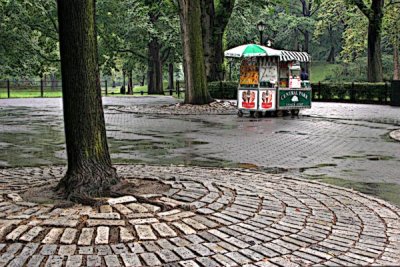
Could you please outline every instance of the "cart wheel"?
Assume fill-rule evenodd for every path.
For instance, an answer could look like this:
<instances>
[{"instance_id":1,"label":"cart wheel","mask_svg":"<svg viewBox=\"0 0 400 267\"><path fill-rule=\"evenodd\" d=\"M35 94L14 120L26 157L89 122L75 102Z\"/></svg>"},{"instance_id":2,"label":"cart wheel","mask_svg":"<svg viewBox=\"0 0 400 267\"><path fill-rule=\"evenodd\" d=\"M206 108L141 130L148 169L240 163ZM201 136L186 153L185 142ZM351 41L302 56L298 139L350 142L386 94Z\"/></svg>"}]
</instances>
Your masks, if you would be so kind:
<instances>
[{"instance_id":1,"label":"cart wheel","mask_svg":"<svg viewBox=\"0 0 400 267\"><path fill-rule=\"evenodd\" d=\"M255 117L255 112L254 111L250 111L250 117Z\"/></svg>"},{"instance_id":2,"label":"cart wheel","mask_svg":"<svg viewBox=\"0 0 400 267\"><path fill-rule=\"evenodd\" d=\"M281 110L280 110L276 112L276 116L278 117L282 117L284 114L285 113Z\"/></svg>"},{"instance_id":3,"label":"cart wheel","mask_svg":"<svg viewBox=\"0 0 400 267\"><path fill-rule=\"evenodd\" d=\"M240 110L238 110L237 115L239 117L243 117L243 112Z\"/></svg>"},{"instance_id":4,"label":"cart wheel","mask_svg":"<svg viewBox=\"0 0 400 267\"><path fill-rule=\"evenodd\" d=\"M256 111L254 114L254 118L260 118L262 114L261 112Z\"/></svg>"}]
</instances>

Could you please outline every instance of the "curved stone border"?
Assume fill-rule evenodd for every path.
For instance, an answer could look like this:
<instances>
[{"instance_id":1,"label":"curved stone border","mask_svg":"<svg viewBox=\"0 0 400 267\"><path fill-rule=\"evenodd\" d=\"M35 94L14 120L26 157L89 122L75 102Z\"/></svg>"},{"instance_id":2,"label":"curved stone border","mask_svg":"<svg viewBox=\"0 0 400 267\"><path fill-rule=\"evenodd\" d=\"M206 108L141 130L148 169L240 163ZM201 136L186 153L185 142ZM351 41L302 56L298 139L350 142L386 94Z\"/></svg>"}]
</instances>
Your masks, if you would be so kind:
<instances>
[{"instance_id":1,"label":"curved stone border","mask_svg":"<svg viewBox=\"0 0 400 267\"><path fill-rule=\"evenodd\" d=\"M109 107L108 110L114 110L122 112L126 112L138 114L159 115L232 115L236 114L237 110L236 105L231 102L227 101L218 101L205 105L196 105L184 104L160 105L136 105L132 106L116 107Z\"/></svg>"},{"instance_id":2,"label":"curved stone border","mask_svg":"<svg viewBox=\"0 0 400 267\"><path fill-rule=\"evenodd\" d=\"M399 130L395 130L389 133L389 136L393 139L397 141L400 141L400 128Z\"/></svg>"},{"instance_id":3,"label":"curved stone border","mask_svg":"<svg viewBox=\"0 0 400 267\"><path fill-rule=\"evenodd\" d=\"M159 206L140 203L130 196L110 199L109 204L99 207L75 206L71 208L56 208L51 205L41 205L22 200L19 194L30 188L58 181L66 170L62 167L0 169L0 265L21 266L57 265L88 266L156 266L168 264L183 266L257 266L338 265L400 265L400 209L382 200L351 190L306 180L239 169L223 169L170 166L117 165L118 173L128 179L155 179L171 186L170 190L161 195L156 192L145 197L169 206L170 210L161 210Z\"/></svg>"}]
</instances>

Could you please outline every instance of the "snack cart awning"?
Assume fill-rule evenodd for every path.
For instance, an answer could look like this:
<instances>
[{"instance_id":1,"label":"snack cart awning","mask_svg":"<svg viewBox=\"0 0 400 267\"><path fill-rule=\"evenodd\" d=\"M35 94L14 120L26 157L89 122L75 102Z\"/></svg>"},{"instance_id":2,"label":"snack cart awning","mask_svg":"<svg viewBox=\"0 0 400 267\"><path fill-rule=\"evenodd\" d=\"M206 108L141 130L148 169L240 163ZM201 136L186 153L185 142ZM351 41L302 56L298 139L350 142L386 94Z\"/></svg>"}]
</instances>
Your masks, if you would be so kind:
<instances>
[{"instance_id":1,"label":"snack cart awning","mask_svg":"<svg viewBox=\"0 0 400 267\"><path fill-rule=\"evenodd\" d=\"M310 62L311 60L310 56L308 53L304 52L288 51L284 50L280 50L281 54L280 55L280 60L283 61L295 61L306 62Z\"/></svg>"},{"instance_id":2,"label":"snack cart awning","mask_svg":"<svg viewBox=\"0 0 400 267\"><path fill-rule=\"evenodd\" d=\"M267 47L255 44L245 44L247 45L242 45L228 50L224 52L225 57L236 57L234 58L251 57L272 56L280 56L282 51L278 50L277 50Z\"/></svg>"},{"instance_id":3,"label":"snack cart awning","mask_svg":"<svg viewBox=\"0 0 400 267\"><path fill-rule=\"evenodd\" d=\"M312 57L306 52L302 52L282 50L278 50L268 47L255 44L248 44L235 47L224 52L225 57L241 58L248 57L279 57L281 61L291 61L310 62Z\"/></svg>"}]
</instances>

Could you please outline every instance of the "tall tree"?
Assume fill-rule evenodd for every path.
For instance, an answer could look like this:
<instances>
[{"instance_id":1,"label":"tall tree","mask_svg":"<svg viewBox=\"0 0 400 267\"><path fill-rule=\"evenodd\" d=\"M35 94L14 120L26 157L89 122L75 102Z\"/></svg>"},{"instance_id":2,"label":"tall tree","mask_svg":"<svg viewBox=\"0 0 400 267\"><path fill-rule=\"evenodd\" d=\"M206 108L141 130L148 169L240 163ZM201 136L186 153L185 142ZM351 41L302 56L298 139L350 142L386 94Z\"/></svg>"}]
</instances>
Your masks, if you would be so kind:
<instances>
[{"instance_id":1,"label":"tall tree","mask_svg":"<svg viewBox=\"0 0 400 267\"><path fill-rule=\"evenodd\" d=\"M104 116L102 103L98 64L95 13L95 0L58 0L58 13L60 46L61 64L63 87L63 101L66 144L68 163L67 172L57 187L62 190L73 200L78 200L82 197L95 197L105 195L111 186L119 181L116 171L112 166L107 142Z\"/></svg>"},{"instance_id":2,"label":"tall tree","mask_svg":"<svg viewBox=\"0 0 400 267\"><path fill-rule=\"evenodd\" d=\"M219 80L222 72L224 57L223 52L224 50L223 45L223 41L226 28L234 8L236 0L221 0L217 1L211 0L201 0L202 22L203 44L205 59L207 79L209 82Z\"/></svg>"},{"instance_id":3,"label":"tall tree","mask_svg":"<svg viewBox=\"0 0 400 267\"><path fill-rule=\"evenodd\" d=\"M212 101L208 91L203 48L201 19L201 13L200 0L179 0L179 9L182 41L183 45L183 61L186 91L185 94L185 103L190 104L206 104Z\"/></svg>"},{"instance_id":4,"label":"tall tree","mask_svg":"<svg viewBox=\"0 0 400 267\"><path fill-rule=\"evenodd\" d=\"M367 51L368 55L368 67L367 76L369 82L380 82L383 80L382 63L381 42L382 28L382 24L384 12L384 0L372 0L370 6L368 7L364 0L348 0L350 4L356 5L361 12L367 17L368 21L368 47Z\"/></svg>"}]
</instances>

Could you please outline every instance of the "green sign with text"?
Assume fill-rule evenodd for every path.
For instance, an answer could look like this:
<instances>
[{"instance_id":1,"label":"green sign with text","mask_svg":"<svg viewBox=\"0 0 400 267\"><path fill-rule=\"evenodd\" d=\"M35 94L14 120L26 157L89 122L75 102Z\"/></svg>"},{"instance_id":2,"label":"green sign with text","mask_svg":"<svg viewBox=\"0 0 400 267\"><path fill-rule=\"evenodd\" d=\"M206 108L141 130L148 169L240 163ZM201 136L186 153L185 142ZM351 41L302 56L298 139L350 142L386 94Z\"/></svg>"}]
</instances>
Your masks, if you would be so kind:
<instances>
[{"instance_id":1,"label":"green sign with text","mask_svg":"<svg viewBox=\"0 0 400 267\"><path fill-rule=\"evenodd\" d=\"M279 108L282 109L294 109L307 108L311 108L311 90L290 90L292 89L287 90L283 89L285 90L279 90Z\"/></svg>"}]
</instances>

